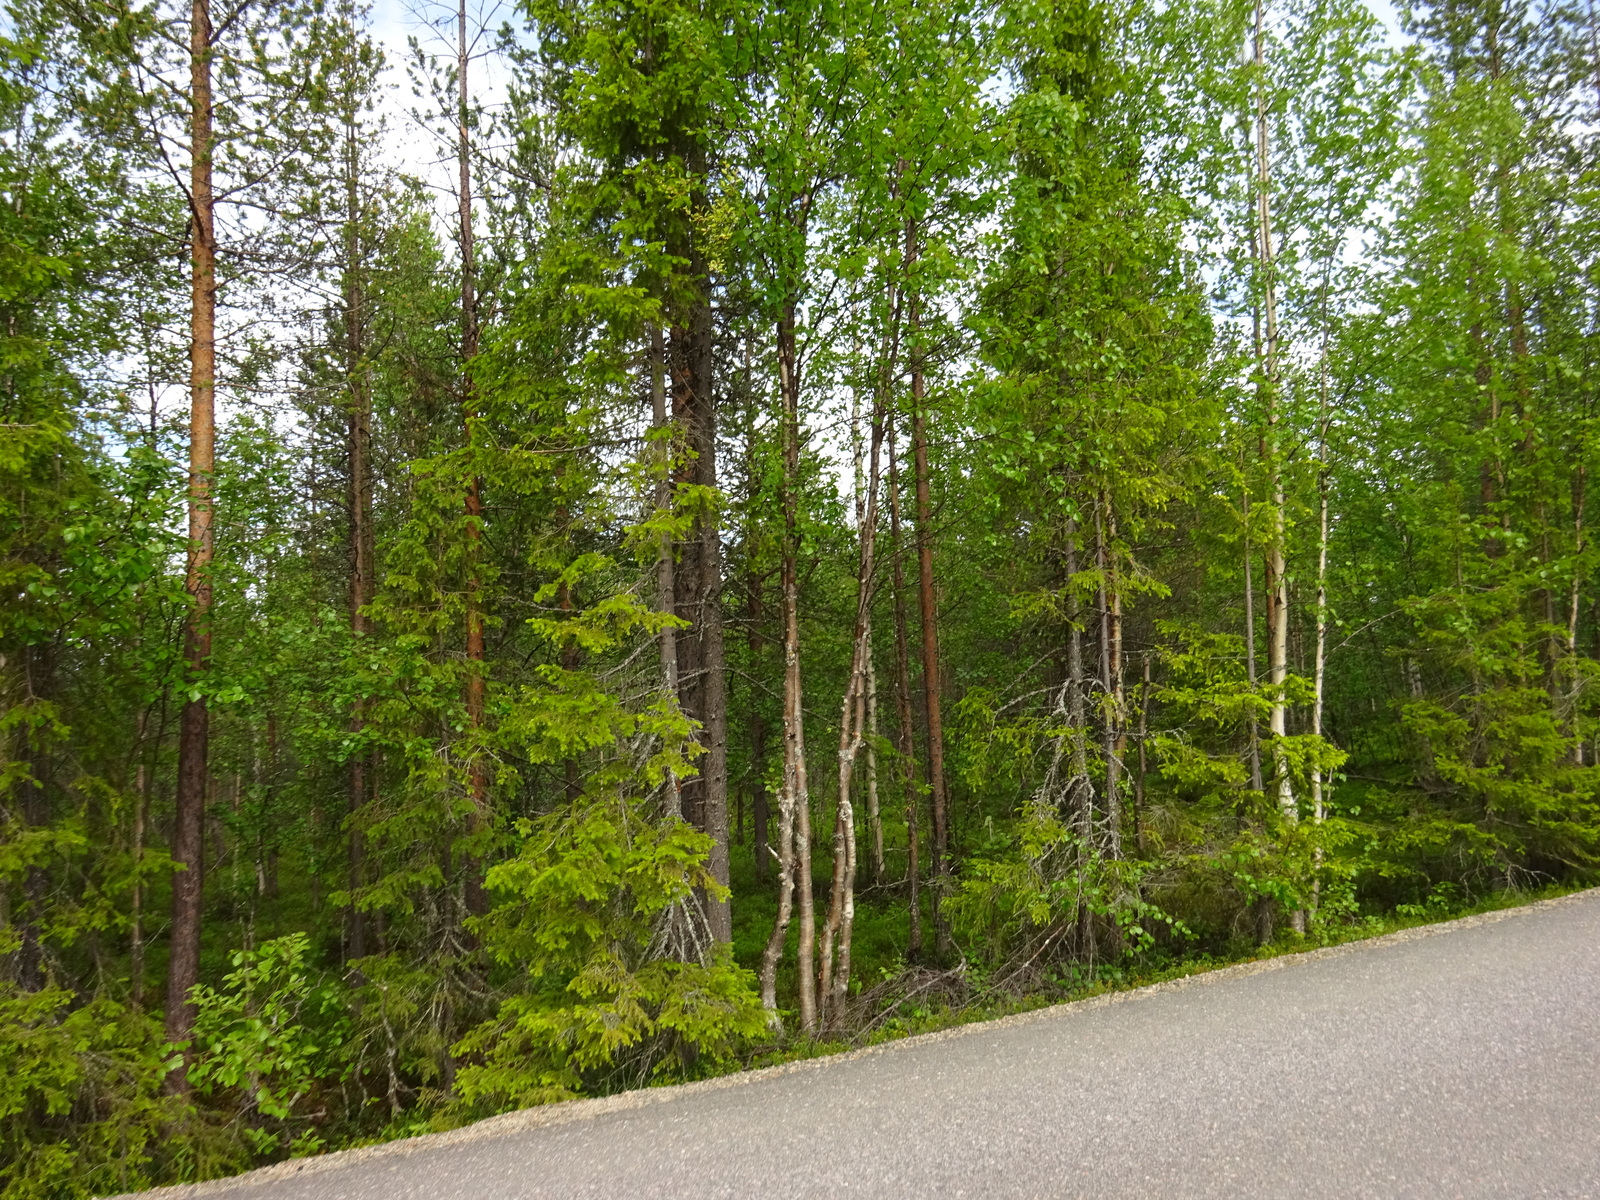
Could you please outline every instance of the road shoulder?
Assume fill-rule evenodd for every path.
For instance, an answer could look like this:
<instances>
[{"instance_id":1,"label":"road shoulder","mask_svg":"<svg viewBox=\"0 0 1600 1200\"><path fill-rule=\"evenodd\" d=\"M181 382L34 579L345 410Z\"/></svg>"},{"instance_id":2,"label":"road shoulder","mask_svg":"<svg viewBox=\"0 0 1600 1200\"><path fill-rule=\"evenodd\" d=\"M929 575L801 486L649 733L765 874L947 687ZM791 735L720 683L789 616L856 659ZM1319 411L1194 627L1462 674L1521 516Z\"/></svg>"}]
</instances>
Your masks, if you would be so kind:
<instances>
[{"instance_id":1,"label":"road shoulder","mask_svg":"<svg viewBox=\"0 0 1600 1200\"><path fill-rule=\"evenodd\" d=\"M1297 951L1198 972L1169 980L884 1042L869 1046L687 1083L634 1090L603 1097L568 1101L505 1113L455 1129L274 1164L239 1175L198 1183L165 1187L131 1195L167 1200L194 1200L240 1192L256 1186L375 1163L439 1149L512 1136L535 1129L584 1121L615 1113L644 1108L711 1091L746 1086L778 1076L825 1069L839 1063L892 1053L992 1030L1072 1018L1076 1014L1116 1004L1134 1003L1153 995L1213 984L1329 959L1371 952L1385 947L1479 927L1583 901L1600 893L1596 888L1321 948Z\"/></svg>"}]
</instances>

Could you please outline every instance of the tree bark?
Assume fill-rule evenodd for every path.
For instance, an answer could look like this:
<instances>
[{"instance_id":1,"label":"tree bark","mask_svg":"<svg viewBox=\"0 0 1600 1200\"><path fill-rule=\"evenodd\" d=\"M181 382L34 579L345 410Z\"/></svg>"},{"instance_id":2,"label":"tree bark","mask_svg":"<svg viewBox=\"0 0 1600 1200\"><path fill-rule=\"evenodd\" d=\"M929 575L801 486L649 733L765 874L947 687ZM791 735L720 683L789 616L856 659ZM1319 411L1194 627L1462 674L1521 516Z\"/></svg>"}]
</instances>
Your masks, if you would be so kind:
<instances>
[{"instance_id":1,"label":"tree bark","mask_svg":"<svg viewBox=\"0 0 1600 1200\"><path fill-rule=\"evenodd\" d=\"M660 325L652 324L650 331L650 378L653 428L657 439L657 478L654 501L658 517L665 517L672 506L672 463L674 455L673 427L667 410L665 384L665 345ZM670 535L663 532L658 539L657 562L657 608L664 613L677 615L674 547ZM669 625L660 632L659 647L663 686L667 695L676 703L681 692L676 628ZM669 815L682 817L683 813L681 781L674 775L668 782L668 801Z\"/></svg>"},{"instance_id":2,"label":"tree bark","mask_svg":"<svg viewBox=\"0 0 1600 1200\"><path fill-rule=\"evenodd\" d=\"M36 862L28 866L23 877L25 913L18 930L21 944L17 952L18 982L22 991L31 992L43 989L49 978L41 926L48 905L49 879L45 865ZM17 731L23 746L18 757L26 761L29 779L19 785L23 823L27 828L42 829L50 824L49 782L51 774L49 759L37 730L30 735L25 726ZM54 643L24 647L25 685L29 701L48 704L55 691L56 656Z\"/></svg>"},{"instance_id":3,"label":"tree bark","mask_svg":"<svg viewBox=\"0 0 1600 1200\"><path fill-rule=\"evenodd\" d=\"M488 773L482 741L485 718L486 678L483 597L479 569L483 517L482 480L470 458L476 442L477 395L472 372L479 348L471 161L469 71L470 62L466 0L458 0L457 102L459 235L461 256L461 377L464 441L469 457L465 502L468 570L466 588L465 649L466 666L465 701L469 743L468 787L471 806L469 833L475 842L489 822ZM488 911L488 897L482 882L482 864L475 851L464 857L463 897L467 912L478 916Z\"/></svg>"},{"instance_id":4,"label":"tree bark","mask_svg":"<svg viewBox=\"0 0 1600 1200\"><path fill-rule=\"evenodd\" d=\"M1286 736L1289 605L1285 556L1286 528L1286 500L1279 439L1280 414L1276 266L1270 202L1271 185L1267 99L1264 76L1265 66L1264 11L1263 0L1256 0L1254 54L1258 73L1256 102L1257 198L1259 257L1264 297L1265 339L1262 387L1266 404L1265 454L1272 504L1267 556L1267 588L1269 639L1269 730L1272 737L1276 799L1284 820L1293 825L1299 817L1283 741ZM1291 927L1303 934L1305 917L1302 909L1290 913Z\"/></svg>"},{"instance_id":5,"label":"tree bark","mask_svg":"<svg viewBox=\"0 0 1600 1200\"><path fill-rule=\"evenodd\" d=\"M1121 648L1120 611L1114 611L1111 559L1107 536L1109 502L1103 492L1097 499L1095 515L1096 557L1101 674L1100 683L1103 692L1102 751L1104 762L1104 808L1106 827L1104 846L1107 858L1121 858L1121 821L1119 787L1120 756L1122 743Z\"/></svg>"},{"instance_id":6,"label":"tree bark","mask_svg":"<svg viewBox=\"0 0 1600 1200\"><path fill-rule=\"evenodd\" d=\"M868 654L866 689L867 725L865 776L869 826L873 851L873 885L880 888L885 881L884 832L880 803L878 774L877 745L879 736L878 691L874 657Z\"/></svg>"},{"instance_id":7,"label":"tree bark","mask_svg":"<svg viewBox=\"0 0 1600 1200\"><path fill-rule=\"evenodd\" d=\"M1585 761L1583 730L1578 709L1581 690L1579 669L1578 632L1583 579L1582 560L1585 544L1586 466L1587 438L1581 438L1577 449L1578 459L1573 487L1574 567L1569 593L1567 628L1568 657L1571 674L1569 685L1570 734L1573 738L1572 760L1574 765L1582 767ZM1588 0L1587 12L1591 54L1591 61L1600 64L1600 19L1597 15L1595 0ZM1595 118L1600 121L1600 70L1596 70L1591 78L1595 94Z\"/></svg>"},{"instance_id":8,"label":"tree bark","mask_svg":"<svg viewBox=\"0 0 1600 1200\"><path fill-rule=\"evenodd\" d=\"M143 917L144 904L142 867L146 836L146 823L149 804L149 771L142 760L137 768L135 806L133 818L133 858L135 873L130 899L130 1002L137 1009L142 1008L144 1003L145 951ZM145 751L141 744L141 761Z\"/></svg>"},{"instance_id":9,"label":"tree bark","mask_svg":"<svg viewBox=\"0 0 1600 1200\"><path fill-rule=\"evenodd\" d=\"M931 892L936 954L942 959L950 950L949 928L942 907L950 888L948 813L944 771L936 593L933 581L932 523L925 413L925 385L922 350L919 341L919 302L913 289L909 298L909 316L912 344L911 371L912 427L915 489L917 508L917 543L919 566L919 597L922 633L922 660L930 794L932 815ZM915 225L907 229L907 264L914 263L917 252Z\"/></svg>"},{"instance_id":10,"label":"tree bark","mask_svg":"<svg viewBox=\"0 0 1600 1200\"><path fill-rule=\"evenodd\" d=\"M704 750L698 774L683 785L685 815L713 840L707 869L724 888L729 880L729 847L727 773L726 663L722 607L721 531L715 507L700 511L685 545L676 591L679 612L691 625L678 642L681 695L685 712L700 724ZM672 359L675 414L685 429L693 457L682 472L684 479L714 494L717 488L716 415L713 382L713 329L711 304L704 266L695 255L691 257L696 290L683 323L672 328ZM730 902L705 897L706 913L715 940L732 941Z\"/></svg>"},{"instance_id":11,"label":"tree bark","mask_svg":"<svg viewBox=\"0 0 1600 1200\"><path fill-rule=\"evenodd\" d=\"M1329 473L1327 444L1330 418L1330 403L1327 377L1329 322L1324 311L1322 343L1319 366L1318 511L1318 554L1316 588L1316 635L1313 668L1313 697L1310 733L1320 741L1323 735L1328 616L1327 593L1327 575L1329 528ZM1323 773L1318 759L1313 761L1310 773L1310 784L1313 822L1320 826L1325 816ZM1319 844L1313 851L1312 898L1309 915L1314 917L1320 903L1322 849Z\"/></svg>"},{"instance_id":12,"label":"tree bark","mask_svg":"<svg viewBox=\"0 0 1600 1200\"><path fill-rule=\"evenodd\" d=\"M753 786L752 811L752 849L757 879L766 880L772 873L773 855L770 840L770 801L765 781L764 766L766 760L768 726L758 707L752 703L750 715L751 755ZM748 585L748 644L753 673L759 674L765 640L761 632L761 623L764 618L760 580L752 570Z\"/></svg>"},{"instance_id":13,"label":"tree bark","mask_svg":"<svg viewBox=\"0 0 1600 1200\"><path fill-rule=\"evenodd\" d=\"M1082 877L1090 862L1095 846L1093 789L1089 774L1085 693L1087 679L1084 665L1082 608L1074 581L1078 573L1077 543L1078 533L1076 518L1067 516L1063 551L1068 598L1067 676L1064 687L1070 758L1070 776L1064 793L1067 821L1077 838L1078 867L1080 876L1080 897L1076 917L1079 952L1092 955L1094 943L1091 912L1081 891Z\"/></svg>"},{"instance_id":14,"label":"tree bark","mask_svg":"<svg viewBox=\"0 0 1600 1200\"><path fill-rule=\"evenodd\" d=\"M1147 769L1147 749L1149 704L1151 680L1151 659L1148 651L1143 655L1142 674L1139 708L1138 745L1138 763L1133 792L1133 810L1135 841L1139 853L1143 855L1147 851L1145 825L1145 785Z\"/></svg>"},{"instance_id":15,"label":"tree bark","mask_svg":"<svg viewBox=\"0 0 1600 1200\"><path fill-rule=\"evenodd\" d=\"M1070 581L1078 574L1076 520L1068 517L1064 547L1066 576L1069 581L1066 713L1068 726L1071 730L1071 756L1072 782L1069 793L1069 821L1082 840L1084 850L1093 844L1093 799L1090 785L1086 733L1088 721L1085 701L1086 679L1084 664L1081 604Z\"/></svg>"},{"instance_id":16,"label":"tree bark","mask_svg":"<svg viewBox=\"0 0 1600 1200\"><path fill-rule=\"evenodd\" d=\"M342 293L347 391L347 444L349 539L348 621L357 654L371 631L366 611L372 600L374 581L374 538L371 515L372 489L370 462L371 428L371 399L365 361L359 181L361 143L354 104L347 102L344 114L345 229ZM348 909L346 958L359 959L367 955L366 921L354 898L363 881L364 836L359 826L360 812L367 802L371 754L358 747L365 727L365 701L358 697L352 705L351 730L358 744L348 763L348 890L353 898Z\"/></svg>"},{"instance_id":17,"label":"tree bark","mask_svg":"<svg viewBox=\"0 0 1600 1200\"><path fill-rule=\"evenodd\" d=\"M166 1032L169 1043L189 1041L196 1011L188 996L199 978L203 899L203 842L208 773L209 714L204 691L211 651L212 567L213 554L212 487L214 468L216 249L212 178L213 110L211 51L212 27L209 0L193 0L191 11L190 173L191 283L191 399L188 510L187 616L185 626L184 655L188 685L200 694L185 701L180 720L179 757L171 856L178 870L173 877L167 984ZM168 1078L174 1091L187 1092L187 1077L181 1064Z\"/></svg>"},{"instance_id":18,"label":"tree bark","mask_svg":"<svg viewBox=\"0 0 1600 1200\"><path fill-rule=\"evenodd\" d=\"M1250 509L1249 489L1247 484L1243 496L1243 552L1245 636L1245 658L1247 679L1252 700L1256 697L1258 686L1252 556L1252 549L1249 529ZM1250 786L1253 791L1263 791L1263 779L1261 767L1259 728L1255 710L1252 706L1248 723L1248 755Z\"/></svg>"},{"instance_id":19,"label":"tree bark","mask_svg":"<svg viewBox=\"0 0 1600 1200\"><path fill-rule=\"evenodd\" d=\"M150 707L146 706L140 712L137 733L137 751L139 758L135 781L135 802L132 833L134 875L130 898L129 972L130 978L130 1001L134 1007L142 1009L145 1001L145 900L143 870L152 777L148 739Z\"/></svg>"},{"instance_id":20,"label":"tree bark","mask_svg":"<svg viewBox=\"0 0 1600 1200\"><path fill-rule=\"evenodd\" d=\"M749 719L750 723L753 794L752 801L752 851L757 879L764 881L773 873L774 855L770 840L771 809L765 774L768 728L760 706L752 697ZM761 677L765 646L764 578L757 570L753 548L747 557L746 602L747 606L747 639L752 676ZM744 402L749 405L744 470L752 504L760 486L755 460L755 420L750 341L747 337L744 348Z\"/></svg>"},{"instance_id":21,"label":"tree bark","mask_svg":"<svg viewBox=\"0 0 1600 1200\"><path fill-rule=\"evenodd\" d=\"M764 779L759 773L765 760L766 748L766 722L758 715L752 713L751 724L753 764L758 772L754 779L752 801L752 854L757 878L763 881L770 877L772 870L772 855L770 837L770 801Z\"/></svg>"},{"instance_id":22,"label":"tree bark","mask_svg":"<svg viewBox=\"0 0 1600 1200\"><path fill-rule=\"evenodd\" d=\"M699 527L700 578L701 594L700 618L703 671L702 712L706 750L703 766L703 827L712 843L707 865L710 874L725 889L730 883L730 855L727 746L727 672L722 601L723 590L721 532L717 508L704 512ZM699 377L704 391L695 447L701 485L714 495L718 488L716 449L716 413L712 377L712 316L709 300L699 314L702 370ZM706 913L712 937L718 942L732 943L731 897L709 898Z\"/></svg>"},{"instance_id":23,"label":"tree bark","mask_svg":"<svg viewBox=\"0 0 1600 1200\"><path fill-rule=\"evenodd\" d=\"M1573 740L1572 761L1575 766L1584 766L1583 731L1580 726L1579 703L1581 688L1578 655L1578 630L1583 576L1581 566L1585 545L1584 512L1585 504L1586 464L1579 458L1573 486L1574 565L1568 600L1567 629L1567 653L1570 675L1567 698L1569 733ZM1587 447L1581 442L1577 451L1581 456Z\"/></svg>"},{"instance_id":24,"label":"tree bark","mask_svg":"<svg viewBox=\"0 0 1600 1200\"><path fill-rule=\"evenodd\" d=\"M780 905L778 918L764 954L761 981L763 1004L771 1014L776 1012L775 977L791 914L790 887L797 893L800 925L797 956L798 1002L802 1032L814 1036L818 1028L815 964L815 916L811 874L809 801L804 744L803 702L798 621L799 486L800 478L799 382L796 358L795 315L792 302L785 305L777 332L782 412L784 537L781 568L782 614L784 629L784 786L780 796Z\"/></svg>"},{"instance_id":25,"label":"tree bark","mask_svg":"<svg viewBox=\"0 0 1600 1200\"><path fill-rule=\"evenodd\" d=\"M877 695L875 665L869 649L866 661L866 784L869 832L873 848L873 881L875 886L882 884L884 875L883 831L878 794L876 748L877 728ZM854 505L858 531L864 530L867 523L867 497L864 491L863 470L863 448L860 425L859 387L852 390L851 430L853 461ZM875 399L874 455L881 451L883 425L878 404ZM872 496L874 509L873 536L876 537L876 514L877 470L875 466Z\"/></svg>"},{"instance_id":26,"label":"tree bark","mask_svg":"<svg viewBox=\"0 0 1600 1200\"><path fill-rule=\"evenodd\" d=\"M864 510L858 527L859 539L856 612L853 625L851 668L842 704L838 758L838 786L830 908L824 929L819 990L823 1001L822 1025L841 1019L847 1002L853 930L856 841L852 794L855 764L868 737L867 720L868 683L871 667L871 610L874 591L878 485L884 420L881 403L875 403L872 418L870 464Z\"/></svg>"},{"instance_id":27,"label":"tree bark","mask_svg":"<svg viewBox=\"0 0 1600 1200\"><path fill-rule=\"evenodd\" d=\"M900 486L897 461L897 437L894 423L891 419L888 429L890 539L895 637L895 699L897 710L897 738L896 753L901 767L907 829L909 921L907 957L913 962L920 958L923 948L920 883L920 836L918 816L920 805L916 777L916 761L909 661L908 621L906 612L900 513Z\"/></svg>"},{"instance_id":28,"label":"tree bark","mask_svg":"<svg viewBox=\"0 0 1600 1200\"><path fill-rule=\"evenodd\" d=\"M1316 739L1322 738L1325 700L1325 674L1327 650L1327 570L1329 518L1328 480L1325 461L1318 480L1319 504L1319 527L1316 605L1316 641L1313 671L1313 694L1311 732ZM1313 821L1320 825L1324 819L1324 783L1320 762L1314 760L1310 773L1310 783ZM1320 846L1314 852L1314 866L1312 913L1316 910L1320 892L1320 871L1322 855Z\"/></svg>"}]
</instances>

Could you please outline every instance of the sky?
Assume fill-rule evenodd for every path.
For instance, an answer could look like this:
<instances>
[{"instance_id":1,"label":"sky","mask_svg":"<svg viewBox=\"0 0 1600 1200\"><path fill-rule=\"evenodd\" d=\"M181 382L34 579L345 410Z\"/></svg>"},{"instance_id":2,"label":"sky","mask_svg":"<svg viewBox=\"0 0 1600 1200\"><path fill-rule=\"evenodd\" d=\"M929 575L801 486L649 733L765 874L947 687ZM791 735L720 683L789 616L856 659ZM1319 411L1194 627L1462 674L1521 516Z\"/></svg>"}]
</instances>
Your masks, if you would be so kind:
<instances>
[{"instance_id":1,"label":"sky","mask_svg":"<svg viewBox=\"0 0 1600 1200\"><path fill-rule=\"evenodd\" d=\"M384 51L390 69L387 110L392 131L387 143L395 165L446 191L453 176L452 148L441 147L417 123L412 113L428 105L427 99L416 96L407 70L415 60L409 43L414 37L423 52L452 60L457 52L457 9L453 0L373 0L373 32ZM468 31L475 53L469 69L469 85L478 102L491 109L504 101L507 72L491 48L496 30L515 16L510 0L468 0Z\"/></svg>"},{"instance_id":2,"label":"sky","mask_svg":"<svg viewBox=\"0 0 1600 1200\"><path fill-rule=\"evenodd\" d=\"M457 32L457 12L454 0L372 0L373 30L390 63L388 103L391 131L388 145L394 165L434 185L445 200L454 172L447 151L416 125L411 113L424 102L415 96L405 70L412 59L409 40L414 37L425 51L443 56L455 56ZM488 47L500 25L516 21L515 0L468 0L468 31L489 31L478 42L479 53L469 71L469 81L480 102L491 109L504 101L507 71ZM1402 39L1399 11L1392 0L1364 0L1397 45Z\"/></svg>"}]
</instances>

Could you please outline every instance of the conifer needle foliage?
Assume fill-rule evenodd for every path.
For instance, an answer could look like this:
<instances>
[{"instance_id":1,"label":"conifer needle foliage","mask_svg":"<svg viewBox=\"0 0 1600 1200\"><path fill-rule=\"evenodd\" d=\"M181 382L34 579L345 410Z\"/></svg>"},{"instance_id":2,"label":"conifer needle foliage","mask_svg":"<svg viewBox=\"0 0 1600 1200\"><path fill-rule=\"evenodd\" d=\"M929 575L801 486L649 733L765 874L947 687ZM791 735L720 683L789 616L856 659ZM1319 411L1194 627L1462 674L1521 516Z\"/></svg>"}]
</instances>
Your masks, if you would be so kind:
<instances>
[{"instance_id":1,"label":"conifer needle foliage","mask_svg":"<svg viewBox=\"0 0 1600 1200\"><path fill-rule=\"evenodd\" d=\"M486 28L472 5L433 3L407 42L358 0L9 0L0 49L0 1200L101 1194L196 1179L533 1105L711 1074L1274 945L1309 945L1530 888L1593 882L1600 853L1600 625L1593 473L1600 405L1600 64L1594 11L1536 0L1417 0L1390 29L1360 0L784 0L523 0Z\"/></svg>"}]
</instances>

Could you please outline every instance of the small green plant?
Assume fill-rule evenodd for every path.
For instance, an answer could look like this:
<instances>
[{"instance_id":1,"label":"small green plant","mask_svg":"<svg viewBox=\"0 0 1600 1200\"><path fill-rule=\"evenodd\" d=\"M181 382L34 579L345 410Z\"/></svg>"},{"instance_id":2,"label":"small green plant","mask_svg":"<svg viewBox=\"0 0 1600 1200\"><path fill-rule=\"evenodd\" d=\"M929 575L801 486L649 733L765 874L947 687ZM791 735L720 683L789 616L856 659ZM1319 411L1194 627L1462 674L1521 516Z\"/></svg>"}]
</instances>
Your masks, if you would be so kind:
<instances>
[{"instance_id":1,"label":"small green plant","mask_svg":"<svg viewBox=\"0 0 1600 1200\"><path fill-rule=\"evenodd\" d=\"M713 895L722 890L704 866L710 839L684 822L651 820L641 802L614 797L577 803L573 808L521 826L522 843L519 855L491 869L487 879L501 901L476 927L488 953L521 977L495 1017L471 1032L455 1049L470 1060L457 1077L457 1092L468 1105L517 1106L562 1099L604 1086L606 1081L635 1085L681 1073L698 1060L725 1061L740 1040L761 1036L767 1029L749 971L736 965L727 946L711 944L696 892Z\"/></svg>"},{"instance_id":2,"label":"small green plant","mask_svg":"<svg viewBox=\"0 0 1600 1200\"><path fill-rule=\"evenodd\" d=\"M163 1082L170 1068L158 1020L107 997L74 1008L72 994L60 988L25 992L0 987L0 1200L55 1200L139 1189L171 1176L186 1152L173 1135L193 1114L181 1098L164 1093Z\"/></svg>"},{"instance_id":3,"label":"small green plant","mask_svg":"<svg viewBox=\"0 0 1600 1200\"><path fill-rule=\"evenodd\" d=\"M198 1008L194 1040L188 1051L188 1080L202 1096L232 1095L245 1137L258 1155L286 1151L292 1155L315 1153L322 1145L311 1100L318 1091L339 1082L346 1072L342 1052L348 1028L347 1006L337 985L318 979L308 967L309 937L297 932L232 955L234 970L224 977L221 991L199 984L190 995Z\"/></svg>"}]
</instances>

